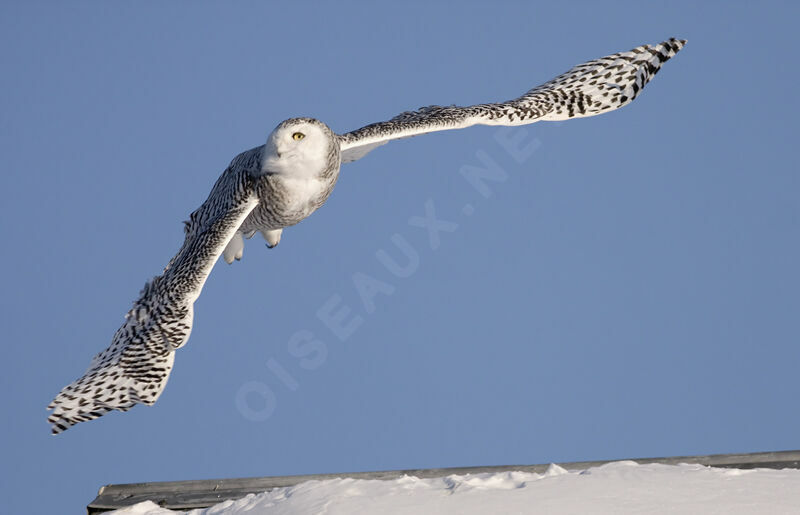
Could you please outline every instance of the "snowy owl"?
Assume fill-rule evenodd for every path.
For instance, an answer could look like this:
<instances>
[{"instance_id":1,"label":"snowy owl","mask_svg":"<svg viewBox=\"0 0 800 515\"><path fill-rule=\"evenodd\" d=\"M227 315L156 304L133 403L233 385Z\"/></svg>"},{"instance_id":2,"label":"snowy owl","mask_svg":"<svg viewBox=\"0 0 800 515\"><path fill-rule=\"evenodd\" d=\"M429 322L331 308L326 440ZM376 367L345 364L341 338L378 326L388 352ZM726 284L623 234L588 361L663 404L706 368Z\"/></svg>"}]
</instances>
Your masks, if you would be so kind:
<instances>
[{"instance_id":1,"label":"snowy owl","mask_svg":"<svg viewBox=\"0 0 800 515\"><path fill-rule=\"evenodd\" d=\"M192 327L194 303L220 254L229 263L242 257L245 239L260 231L271 248L279 243L282 230L305 219L325 202L335 187L341 164L358 160L375 148L395 139L481 124L511 126L592 116L620 108L633 101L665 62L681 50L686 41L673 38L655 45L646 45L581 64L516 99L507 102L469 106L428 106L340 135L316 119L295 117L279 124L268 137L265 144L237 155L214 185L206 201L185 222L185 242L160 275L147 282L108 348L95 356L84 376L63 388L48 407L54 435L78 423L98 418L112 410L126 411L138 403L152 405L161 394L173 365L175 350L187 343Z\"/></svg>"}]
</instances>

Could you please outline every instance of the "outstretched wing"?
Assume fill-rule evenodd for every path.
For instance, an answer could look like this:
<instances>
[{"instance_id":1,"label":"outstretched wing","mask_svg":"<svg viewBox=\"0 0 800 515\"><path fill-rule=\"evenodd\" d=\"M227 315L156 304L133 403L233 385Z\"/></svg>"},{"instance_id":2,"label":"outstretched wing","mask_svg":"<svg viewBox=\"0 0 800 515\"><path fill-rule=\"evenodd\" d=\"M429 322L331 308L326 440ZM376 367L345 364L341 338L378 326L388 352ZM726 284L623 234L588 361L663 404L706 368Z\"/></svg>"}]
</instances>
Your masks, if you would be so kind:
<instances>
[{"instance_id":1,"label":"outstretched wing","mask_svg":"<svg viewBox=\"0 0 800 515\"><path fill-rule=\"evenodd\" d=\"M463 128L478 124L511 126L528 124L543 120L552 121L591 116L623 107L635 99L664 63L682 49L686 41L673 38L656 45L645 45L578 65L567 72L529 91L519 98L502 103L477 105L465 107L453 106L431 106L403 113L388 121L375 123L339 136L343 163L359 159L375 148L392 140L437 131Z\"/></svg>"},{"instance_id":2,"label":"outstretched wing","mask_svg":"<svg viewBox=\"0 0 800 515\"><path fill-rule=\"evenodd\" d=\"M244 165L254 158L246 152L236 158L217 181L208 198L186 223L184 243L160 276L154 278L146 284L132 308L125 316L125 321L115 334L109 347L95 356L85 375L63 388L47 408L54 411L47 419L56 435L79 422L95 419L115 409L126 411L138 403L153 404L159 397L166 383L173 364L175 350L185 344L191 332L194 303L218 257L241 224L258 202L254 189L255 180Z\"/></svg>"}]
</instances>

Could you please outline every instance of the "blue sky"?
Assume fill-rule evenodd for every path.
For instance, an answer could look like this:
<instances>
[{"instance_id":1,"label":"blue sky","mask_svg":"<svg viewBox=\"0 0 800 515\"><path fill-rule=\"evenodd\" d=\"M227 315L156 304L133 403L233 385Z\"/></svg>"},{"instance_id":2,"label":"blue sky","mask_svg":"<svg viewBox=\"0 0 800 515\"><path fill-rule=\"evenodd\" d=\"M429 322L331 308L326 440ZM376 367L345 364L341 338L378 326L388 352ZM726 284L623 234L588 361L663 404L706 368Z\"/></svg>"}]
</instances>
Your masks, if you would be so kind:
<instances>
[{"instance_id":1,"label":"blue sky","mask_svg":"<svg viewBox=\"0 0 800 515\"><path fill-rule=\"evenodd\" d=\"M2 82L0 136L4 289L0 299L4 332L2 497L10 513L78 512L107 483L779 450L800 448L798 312L800 308L800 182L796 149L795 26L800 11L794 3L674 2L444 4L189 3L4 2L0 8ZM395 142L346 167L328 204L301 224L286 231L278 249L250 240L241 263L217 265L195 307L195 328L158 403L77 426L59 437L50 436L44 408L60 388L82 374L94 354L105 347L146 279L158 273L182 242L182 220L204 200L218 175L236 153L260 144L281 119L313 115L341 133L422 105L477 103L511 98L585 60L671 37L690 40L631 106L607 115L561 123L539 123L509 134L485 126ZM480 164L483 155L507 174L482 196L459 171ZM433 241L412 219L426 215L426 205L451 224ZM349 334L335 333L318 313L326 307L348 308ZM289 341L311 335L326 352L302 359ZM353 278L381 281L373 305L362 303ZM387 268L383 254L403 263L398 241L416 258L402 274ZM499 142L512 136L533 151L517 160Z\"/></svg>"}]
</instances>

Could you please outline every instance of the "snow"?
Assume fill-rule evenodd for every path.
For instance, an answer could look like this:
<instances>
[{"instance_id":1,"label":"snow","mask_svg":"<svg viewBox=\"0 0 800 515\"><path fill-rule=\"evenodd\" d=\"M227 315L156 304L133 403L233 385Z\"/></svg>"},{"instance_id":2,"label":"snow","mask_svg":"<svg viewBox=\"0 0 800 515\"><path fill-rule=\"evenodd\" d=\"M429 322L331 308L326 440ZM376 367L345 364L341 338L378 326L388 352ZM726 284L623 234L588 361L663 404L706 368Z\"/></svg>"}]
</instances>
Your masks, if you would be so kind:
<instances>
[{"instance_id":1,"label":"snow","mask_svg":"<svg viewBox=\"0 0 800 515\"><path fill-rule=\"evenodd\" d=\"M578 514L755 514L800 514L800 470L736 469L711 468L700 465L638 464L632 461L620 461L581 471L569 471L552 464L544 474L516 472L458 475L429 479L407 476L394 480L359 480L347 478L305 482L296 485L221 503L206 509L189 511L189 515L260 515L381 513L389 515L430 513L435 514L541 513ZM177 513L147 501L112 513L132 515L157 515Z\"/></svg>"}]
</instances>

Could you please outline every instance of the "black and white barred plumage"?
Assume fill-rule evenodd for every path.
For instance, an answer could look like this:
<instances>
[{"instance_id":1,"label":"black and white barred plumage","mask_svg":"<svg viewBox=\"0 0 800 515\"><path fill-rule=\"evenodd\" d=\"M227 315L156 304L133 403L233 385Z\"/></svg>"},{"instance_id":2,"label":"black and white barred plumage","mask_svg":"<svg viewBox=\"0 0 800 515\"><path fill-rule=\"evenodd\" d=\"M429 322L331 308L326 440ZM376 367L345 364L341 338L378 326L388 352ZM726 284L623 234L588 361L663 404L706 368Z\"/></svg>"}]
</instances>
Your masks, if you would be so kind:
<instances>
[{"instance_id":1,"label":"black and white barred plumage","mask_svg":"<svg viewBox=\"0 0 800 515\"><path fill-rule=\"evenodd\" d=\"M464 107L454 106L427 106L416 111L404 112L388 121L371 124L340 136L343 163L359 159L369 151L392 140L437 131L464 128L475 125L497 125L510 126L530 124L539 121L556 121L595 115L622 107L633 101L666 61L682 49L686 41L672 38L657 45L644 45L627 52L621 52L578 65L548 82L532 89L519 98L505 102Z\"/></svg>"},{"instance_id":2,"label":"black and white barred plumage","mask_svg":"<svg viewBox=\"0 0 800 515\"><path fill-rule=\"evenodd\" d=\"M464 128L474 125L516 125L591 116L622 107L635 99L664 63L682 49L686 41L673 38L656 45L646 45L581 64L516 99L508 102L470 106L431 106L400 114L388 121L375 123L339 136L323 123L309 118L294 118L281 123L270 135L265 145L244 152L234 159L215 184L207 200L186 221L184 244L160 275L147 283L107 349L96 355L84 376L63 388L48 407L53 433L60 433L77 423L97 418L114 409L125 411L138 403L153 404L163 391L174 361L174 351L186 343L192 328L193 305L220 254L229 262L242 257L244 238L261 231L270 246L279 243L282 229L300 222L321 206L332 192L342 163L355 161L387 141L443 130Z\"/></svg>"}]
</instances>

